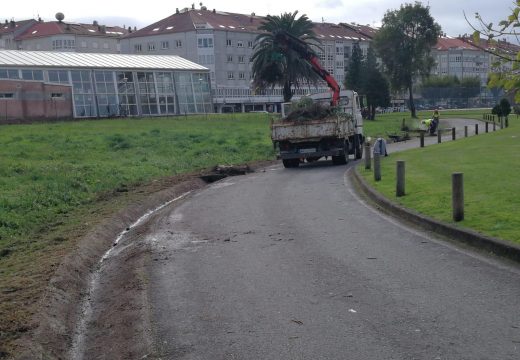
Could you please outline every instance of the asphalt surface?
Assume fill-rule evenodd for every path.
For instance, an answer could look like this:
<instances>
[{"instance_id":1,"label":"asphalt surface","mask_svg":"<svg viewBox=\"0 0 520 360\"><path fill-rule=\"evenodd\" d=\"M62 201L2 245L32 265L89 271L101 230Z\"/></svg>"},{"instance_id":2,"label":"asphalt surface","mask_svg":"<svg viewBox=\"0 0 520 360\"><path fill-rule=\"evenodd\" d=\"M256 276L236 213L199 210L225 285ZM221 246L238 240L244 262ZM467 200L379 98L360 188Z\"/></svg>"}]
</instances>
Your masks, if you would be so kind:
<instances>
[{"instance_id":1,"label":"asphalt surface","mask_svg":"<svg viewBox=\"0 0 520 360\"><path fill-rule=\"evenodd\" d=\"M518 267L459 248L443 240L409 227L367 205L353 190L344 172L351 166L332 166L330 161L321 161L294 169L275 166L250 175L225 179L190 197L174 209L163 210L152 225L147 237L153 248L148 287L156 358L168 359L520 359L520 271ZM413 146L411 141L398 147Z\"/></svg>"}]
</instances>

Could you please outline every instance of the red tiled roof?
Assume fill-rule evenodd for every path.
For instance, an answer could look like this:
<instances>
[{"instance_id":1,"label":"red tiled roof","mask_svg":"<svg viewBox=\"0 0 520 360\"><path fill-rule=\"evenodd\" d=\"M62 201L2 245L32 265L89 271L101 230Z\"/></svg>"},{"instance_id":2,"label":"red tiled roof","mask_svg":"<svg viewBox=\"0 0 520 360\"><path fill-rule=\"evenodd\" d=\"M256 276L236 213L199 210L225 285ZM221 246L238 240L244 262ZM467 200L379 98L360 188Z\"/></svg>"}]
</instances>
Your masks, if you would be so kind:
<instances>
[{"instance_id":1,"label":"red tiled roof","mask_svg":"<svg viewBox=\"0 0 520 360\"><path fill-rule=\"evenodd\" d=\"M234 13L199 9L190 9L172 15L166 18L137 31L126 35L125 38L131 38L148 36L160 34L193 31L200 26L204 26L216 30L240 32L259 33L258 28L265 19L265 17L253 15L238 14ZM348 39L359 40L369 38L356 31L336 24L326 23L314 23L314 31L320 40Z\"/></svg>"},{"instance_id":2,"label":"red tiled roof","mask_svg":"<svg viewBox=\"0 0 520 360\"><path fill-rule=\"evenodd\" d=\"M350 28L344 27L345 26L329 23L314 23L313 29L319 39L323 41L330 40L346 40L369 40L369 38L357 32Z\"/></svg>"},{"instance_id":3,"label":"red tiled roof","mask_svg":"<svg viewBox=\"0 0 520 360\"><path fill-rule=\"evenodd\" d=\"M450 49L471 50L478 50L478 48L471 44L459 38L442 37L438 39L437 44L433 47L435 50L442 51L446 51Z\"/></svg>"},{"instance_id":4,"label":"red tiled roof","mask_svg":"<svg viewBox=\"0 0 520 360\"><path fill-rule=\"evenodd\" d=\"M125 29L120 27L113 27L89 24L79 24L60 22L57 21L53 22L37 22L23 33L16 37L16 40L23 40L48 36L55 35L64 34L85 35L89 36L112 37L121 37L129 32Z\"/></svg>"},{"instance_id":5,"label":"red tiled roof","mask_svg":"<svg viewBox=\"0 0 520 360\"><path fill-rule=\"evenodd\" d=\"M377 29L369 26L367 25L361 25L352 23L350 24L344 23L340 23L343 27L347 28L361 35L370 39L374 39L373 38L377 32Z\"/></svg>"},{"instance_id":6,"label":"red tiled roof","mask_svg":"<svg viewBox=\"0 0 520 360\"><path fill-rule=\"evenodd\" d=\"M472 37L463 36L459 39L481 49L490 51L494 51L498 50L503 52L515 54L520 51L520 46L510 43L504 40L494 40L482 39L477 43L474 42Z\"/></svg>"},{"instance_id":7,"label":"red tiled roof","mask_svg":"<svg viewBox=\"0 0 520 360\"><path fill-rule=\"evenodd\" d=\"M28 19L30 20L26 20L16 21L14 23L14 27L10 24L12 23L8 21L5 23L0 23L0 35L5 34L11 33L24 26L27 25L32 22L36 22L36 20L32 19Z\"/></svg>"},{"instance_id":8,"label":"red tiled roof","mask_svg":"<svg viewBox=\"0 0 520 360\"><path fill-rule=\"evenodd\" d=\"M225 12L199 9L190 9L172 15L135 32L129 34L124 37L129 38L138 37L169 33L175 33L192 31L203 26L217 30L226 30L240 32L258 32L258 28L264 19L263 17Z\"/></svg>"}]
</instances>

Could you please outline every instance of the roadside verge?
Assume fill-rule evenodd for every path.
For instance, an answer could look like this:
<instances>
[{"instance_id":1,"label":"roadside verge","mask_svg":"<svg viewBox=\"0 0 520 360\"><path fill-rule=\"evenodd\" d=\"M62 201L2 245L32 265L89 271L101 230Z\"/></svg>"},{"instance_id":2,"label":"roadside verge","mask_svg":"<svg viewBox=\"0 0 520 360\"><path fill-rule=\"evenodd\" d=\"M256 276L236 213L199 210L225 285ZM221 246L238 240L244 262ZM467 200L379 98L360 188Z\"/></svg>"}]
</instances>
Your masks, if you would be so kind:
<instances>
[{"instance_id":1,"label":"roadside verge","mask_svg":"<svg viewBox=\"0 0 520 360\"><path fill-rule=\"evenodd\" d=\"M393 215L403 219L426 230L442 235L480 250L486 252L520 263L520 246L508 243L503 240L483 235L470 229L457 227L453 225L430 218L393 202L376 191L366 182L355 167L348 170L347 174L352 181L355 189L363 194L383 210Z\"/></svg>"}]
</instances>

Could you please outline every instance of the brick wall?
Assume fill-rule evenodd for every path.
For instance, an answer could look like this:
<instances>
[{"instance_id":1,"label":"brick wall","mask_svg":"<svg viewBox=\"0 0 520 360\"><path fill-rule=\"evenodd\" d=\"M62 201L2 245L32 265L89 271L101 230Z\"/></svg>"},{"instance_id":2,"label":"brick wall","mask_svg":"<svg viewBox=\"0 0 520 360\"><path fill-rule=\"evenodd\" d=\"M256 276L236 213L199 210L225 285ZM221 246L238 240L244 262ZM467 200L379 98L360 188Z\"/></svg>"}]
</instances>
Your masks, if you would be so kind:
<instances>
[{"instance_id":1,"label":"brick wall","mask_svg":"<svg viewBox=\"0 0 520 360\"><path fill-rule=\"evenodd\" d=\"M0 124L13 123L21 123L39 121L61 120L72 119L73 115L72 94L71 87L66 85L50 84L34 81L0 80Z\"/></svg>"}]
</instances>

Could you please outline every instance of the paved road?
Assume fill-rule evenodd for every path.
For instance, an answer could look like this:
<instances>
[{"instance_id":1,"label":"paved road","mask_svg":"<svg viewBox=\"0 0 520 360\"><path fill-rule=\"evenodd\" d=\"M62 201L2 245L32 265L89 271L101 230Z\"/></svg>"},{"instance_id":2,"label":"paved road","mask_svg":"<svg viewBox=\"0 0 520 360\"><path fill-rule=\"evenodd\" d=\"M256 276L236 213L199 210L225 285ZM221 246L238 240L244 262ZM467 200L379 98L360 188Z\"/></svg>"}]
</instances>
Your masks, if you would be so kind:
<instances>
[{"instance_id":1,"label":"paved road","mask_svg":"<svg viewBox=\"0 0 520 360\"><path fill-rule=\"evenodd\" d=\"M351 166L331 166L329 162L319 162L296 169L287 169L277 166L246 176L226 179L192 196L179 206L160 215L146 238L153 244L149 289L156 356L163 359L386 359L520 359L520 270L516 267L463 250L380 214L368 206L355 195L343 173Z\"/></svg>"}]
</instances>

